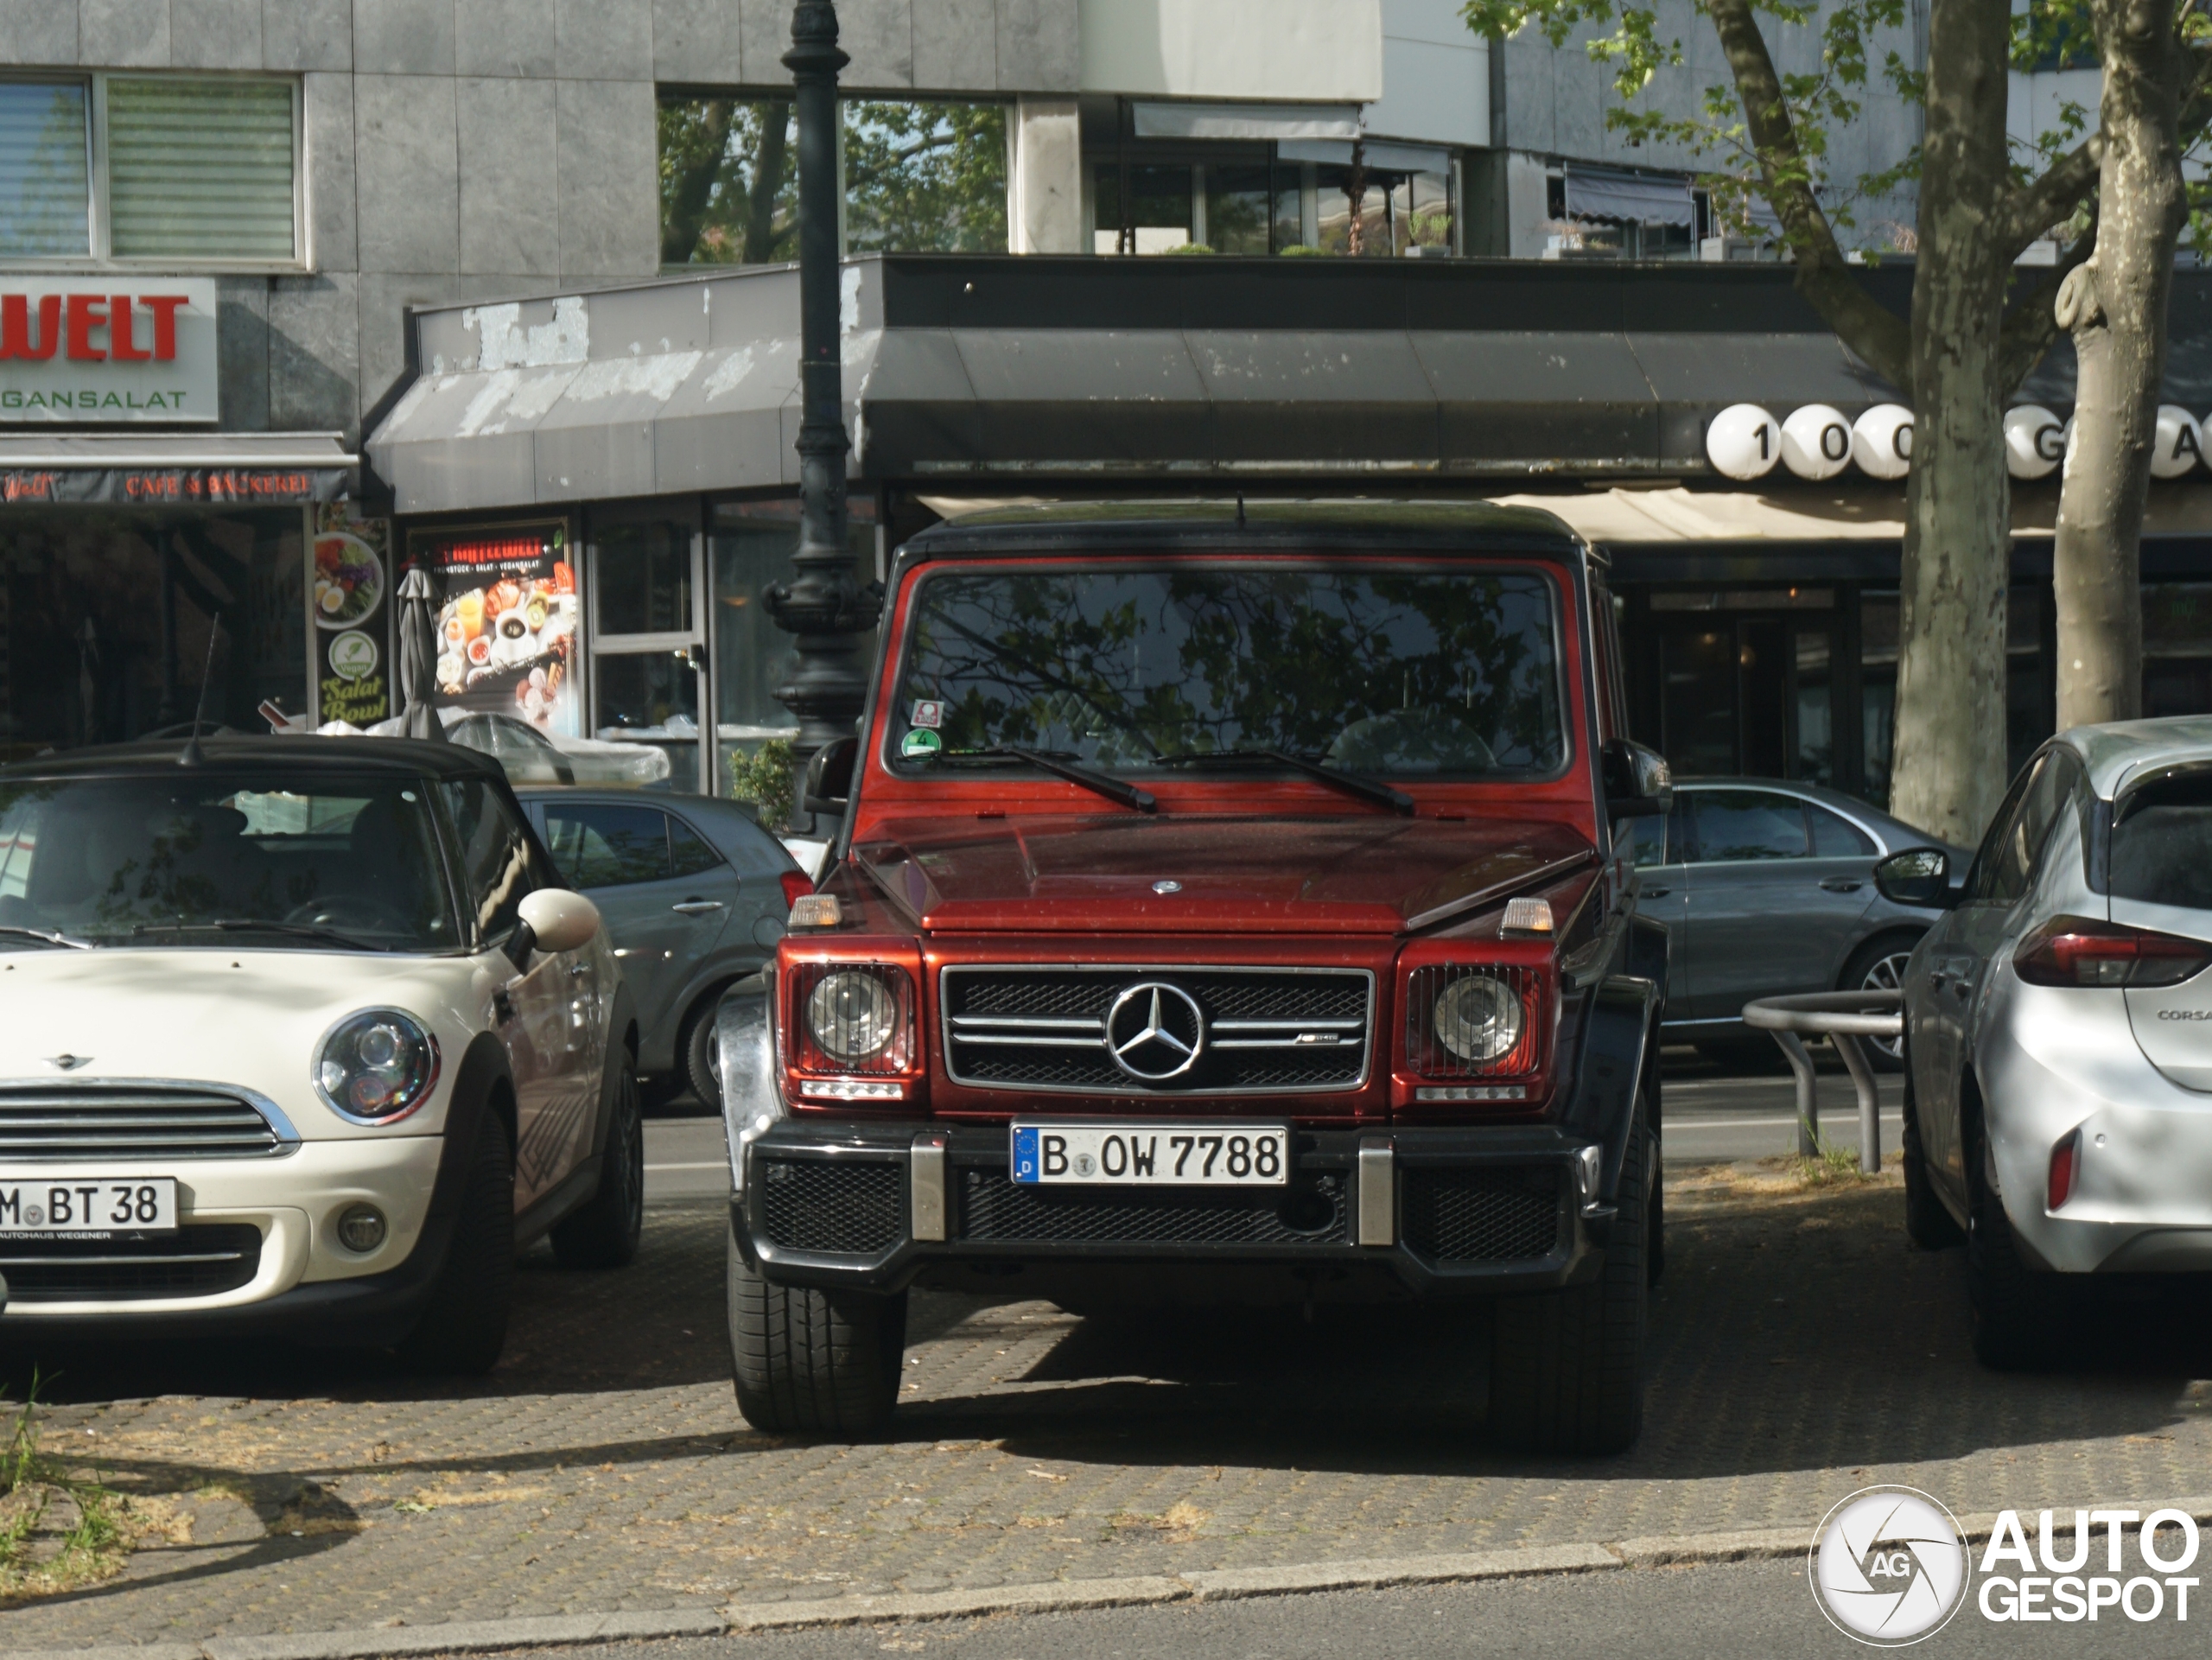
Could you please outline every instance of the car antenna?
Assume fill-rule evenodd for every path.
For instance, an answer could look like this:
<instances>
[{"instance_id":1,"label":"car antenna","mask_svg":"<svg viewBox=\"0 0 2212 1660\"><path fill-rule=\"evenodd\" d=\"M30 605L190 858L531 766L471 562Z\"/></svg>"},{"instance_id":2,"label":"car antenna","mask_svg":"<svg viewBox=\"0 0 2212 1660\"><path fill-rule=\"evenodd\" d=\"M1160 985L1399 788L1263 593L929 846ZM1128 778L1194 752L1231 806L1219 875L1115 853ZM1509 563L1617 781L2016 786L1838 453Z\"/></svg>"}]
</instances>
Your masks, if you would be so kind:
<instances>
[{"instance_id":1,"label":"car antenna","mask_svg":"<svg viewBox=\"0 0 2212 1660\"><path fill-rule=\"evenodd\" d=\"M1240 492L1236 495L1236 525L1239 530L1246 529L1247 524L1245 501L1243 493Z\"/></svg>"},{"instance_id":2,"label":"car antenna","mask_svg":"<svg viewBox=\"0 0 2212 1660\"><path fill-rule=\"evenodd\" d=\"M179 766L197 767L206 763L200 744L200 729L207 716L207 696L212 683L212 668L217 639L219 633L221 614L216 611L211 618L209 640L191 729L178 762Z\"/></svg>"}]
</instances>

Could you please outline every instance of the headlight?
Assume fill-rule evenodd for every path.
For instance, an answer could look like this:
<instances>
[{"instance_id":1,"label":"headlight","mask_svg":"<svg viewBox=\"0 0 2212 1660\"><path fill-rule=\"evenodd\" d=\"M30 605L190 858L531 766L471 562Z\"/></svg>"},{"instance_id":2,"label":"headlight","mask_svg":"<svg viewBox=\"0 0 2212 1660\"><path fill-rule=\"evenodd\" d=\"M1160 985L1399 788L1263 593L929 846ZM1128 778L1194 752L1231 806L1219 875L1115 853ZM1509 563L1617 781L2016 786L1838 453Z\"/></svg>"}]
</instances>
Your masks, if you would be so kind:
<instances>
[{"instance_id":1,"label":"headlight","mask_svg":"<svg viewBox=\"0 0 2212 1660\"><path fill-rule=\"evenodd\" d=\"M1521 997L1502 981L1486 975L1474 975L1452 980L1435 998L1433 1017L1437 1037L1452 1054L1465 1061L1479 1064L1491 1063L1510 1053L1520 1040L1524 1026Z\"/></svg>"},{"instance_id":2,"label":"headlight","mask_svg":"<svg viewBox=\"0 0 2212 1660\"><path fill-rule=\"evenodd\" d=\"M315 1084L323 1101L342 1117L357 1123L385 1124L406 1116L427 1101L439 1074L439 1053L434 1039L415 1018L394 1009L370 1009L351 1015L331 1029L323 1040L315 1065Z\"/></svg>"},{"instance_id":3,"label":"headlight","mask_svg":"<svg viewBox=\"0 0 2212 1660\"><path fill-rule=\"evenodd\" d=\"M806 1017L812 1039L826 1054L841 1062L857 1064L876 1056L888 1046L900 1027L899 1003L880 976L869 971L847 970L830 973L814 989L806 1001Z\"/></svg>"}]
</instances>

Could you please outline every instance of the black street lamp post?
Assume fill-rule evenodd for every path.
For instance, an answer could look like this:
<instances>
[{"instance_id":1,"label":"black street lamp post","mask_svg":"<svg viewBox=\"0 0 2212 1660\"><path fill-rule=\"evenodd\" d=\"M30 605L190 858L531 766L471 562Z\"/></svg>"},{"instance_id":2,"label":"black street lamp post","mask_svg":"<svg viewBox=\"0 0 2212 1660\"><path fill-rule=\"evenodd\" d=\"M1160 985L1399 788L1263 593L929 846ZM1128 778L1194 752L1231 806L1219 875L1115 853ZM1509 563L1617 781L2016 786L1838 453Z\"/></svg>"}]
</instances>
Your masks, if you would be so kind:
<instances>
[{"instance_id":1,"label":"black street lamp post","mask_svg":"<svg viewBox=\"0 0 2212 1660\"><path fill-rule=\"evenodd\" d=\"M867 681L858 662L855 633L873 625L880 598L857 582L847 537L846 460L849 442L842 412L837 75L849 60L837 46L838 29L833 0L797 0L791 49L782 60L794 77L799 164L799 258L802 423L796 446L800 461L802 516L792 581L767 588L762 600L776 625L796 636L793 671L774 694L800 721L793 759L802 778L808 760L826 743L850 735L865 701ZM795 805L793 829L811 828L811 816Z\"/></svg>"}]
</instances>

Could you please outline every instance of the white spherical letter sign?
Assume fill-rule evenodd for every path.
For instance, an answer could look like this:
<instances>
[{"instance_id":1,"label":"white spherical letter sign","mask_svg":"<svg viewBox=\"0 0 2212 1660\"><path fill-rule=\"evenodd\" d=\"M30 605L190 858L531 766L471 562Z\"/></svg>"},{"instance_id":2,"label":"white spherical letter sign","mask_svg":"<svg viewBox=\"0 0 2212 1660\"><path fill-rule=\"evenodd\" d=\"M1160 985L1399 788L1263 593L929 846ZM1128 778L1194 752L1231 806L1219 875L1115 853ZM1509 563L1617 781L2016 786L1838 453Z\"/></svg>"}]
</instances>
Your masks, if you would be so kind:
<instances>
[{"instance_id":1,"label":"white spherical letter sign","mask_svg":"<svg viewBox=\"0 0 2212 1660\"><path fill-rule=\"evenodd\" d=\"M1740 480L1758 480L1770 471L1781 455L1782 429L1768 410L1751 404L1738 404L1724 410L1711 422L1707 433L1707 456L1715 468L1726 476Z\"/></svg>"},{"instance_id":2,"label":"white spherical letter sign","mask_svg":"<svg viewBox=\"0 0 2212 1660\"><path fill-rule=\"evenodd\" d=\"M2162 405L2158 410L2151 471L2153 477L2163 480L2180 477L2196 467L2203 460L2203 433L2198 423L2187 410L2177 406Z\"/></svg>"},{"instance_id":3,"label":"white spherical letter sign","mask_svg":"<svg viewBox=\"0 0 2212 1660\"><path fill-rule=\"evenodd\" d=\"M2054 471L2063 456L2067 428L2051 411L2040 406L2020 406L2008 410L2003 419L2008 471L2014 479L2027 480L2042 479Z\"/></svg>"},{"instance_id":4,"label":"white spherical letter sign","mask_svg":"<svg viewBox=\"0 0 2212 1660\"><path fill-rule=\"evenodd\" d=\"M1852 453L1860 469L1875 479L1893 480L1904 477L1910 470L1914 430L1913 412L1900 404L1887 404L1872 406L1860 415L1853 428Z\"/></svg>"},{"instance_id":5,"label":"white spherical letter sign","mask_svg":"<svg viewBox=\"0 0 2212 1660\"><path fill-rule=\"evenodd\" d=\"M1850 463L1853 448L1852 425L1833 407L1816 404L1802 406L1793 411L1783 423L1782 433L1782 460L1791 473L1809 481L1834 478Z\"/></svg>"}]
</instances>

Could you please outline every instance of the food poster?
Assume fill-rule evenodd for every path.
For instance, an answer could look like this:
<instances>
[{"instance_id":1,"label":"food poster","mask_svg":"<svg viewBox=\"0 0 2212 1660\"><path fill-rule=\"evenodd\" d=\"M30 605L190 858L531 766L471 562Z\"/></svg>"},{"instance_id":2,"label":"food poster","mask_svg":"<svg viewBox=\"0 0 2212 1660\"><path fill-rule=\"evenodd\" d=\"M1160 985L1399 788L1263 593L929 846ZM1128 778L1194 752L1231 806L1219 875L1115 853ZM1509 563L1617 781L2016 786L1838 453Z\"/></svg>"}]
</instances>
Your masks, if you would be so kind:
<instances>
[{"instance_id":1,"label":"food poster","mask_svg":"<svg viewBox=\"0 0 2212 1660\"><path fill-rule=\"evenodd\" d=\"M343 721L363 728L393 713L392 665L390 660L391 521L359 517L354 502L341 500L315 506L310 601L316 629L317 722Z\"/></svg>"},{"instance_id":2,"label":"food poster","mask_svg":"<svg viewBox=\"0 0 2212 1660\"><path fill-rule=\"evenodd\" d=\"M417 533L410 537L409 557L429 574L438 597L435 677L436 705L509 715L549 735L582 735L584 716L575 671L581 605L564 523Z\"/></svg>"}]
</instances>

